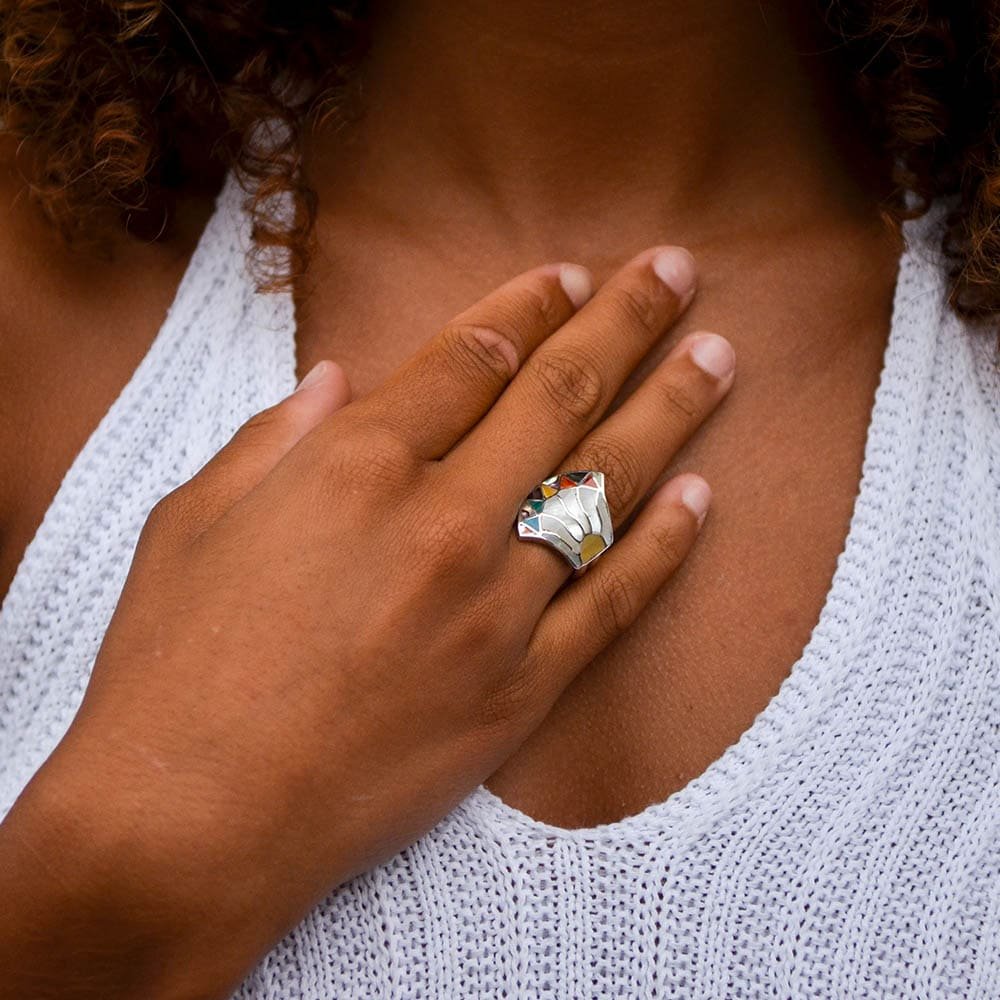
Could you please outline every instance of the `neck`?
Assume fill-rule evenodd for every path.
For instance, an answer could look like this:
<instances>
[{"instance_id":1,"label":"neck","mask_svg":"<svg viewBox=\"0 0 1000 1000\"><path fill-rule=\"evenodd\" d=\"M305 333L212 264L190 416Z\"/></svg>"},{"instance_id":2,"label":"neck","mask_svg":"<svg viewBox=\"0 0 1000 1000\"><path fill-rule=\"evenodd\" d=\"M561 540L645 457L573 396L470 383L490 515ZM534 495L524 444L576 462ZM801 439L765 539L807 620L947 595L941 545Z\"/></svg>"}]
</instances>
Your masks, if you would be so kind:
<instances>
[{"instance_id":1,"label":"neck","mask_svg":"<svg viewBox=\"0 0 1000 1000\"><path fill-rule=\"evenodd\" d=\"M879 169L866 151L851 147L843 120L844 89L820 53L827 45L798 12L804 5L778 0L636 0L614 4L585 0L572 4L516 0L506 2L413 0L380 11L374 26L373 47L361 71L363 115L345 131L311 136L307 157L309 178L321 194L373 201L384 216L412 225L490 227L523 246L547 247L571 229L583 245L650 221L650 213L672 233L703 241L765 226L791 226L850 207L869 211Z\"/></svg>"}]
</instances>

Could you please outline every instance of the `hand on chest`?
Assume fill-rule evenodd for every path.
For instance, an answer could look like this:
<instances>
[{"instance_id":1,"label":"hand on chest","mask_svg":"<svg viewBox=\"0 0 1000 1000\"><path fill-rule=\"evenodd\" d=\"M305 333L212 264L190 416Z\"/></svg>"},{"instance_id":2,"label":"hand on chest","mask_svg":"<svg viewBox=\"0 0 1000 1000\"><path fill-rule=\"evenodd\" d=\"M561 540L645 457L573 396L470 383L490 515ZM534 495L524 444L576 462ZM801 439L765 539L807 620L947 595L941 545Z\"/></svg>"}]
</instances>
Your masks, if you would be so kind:
<instances>
[{"instance_id":1,"label":"hand on chest","mask_svg":"<svg viewBox=\"0 0 1000 1000\"><path fill-rule=\"evenodd\" d=\"M746 258L704 261L698 298L680 324L654 349L626 385L618 401L629 395L685 332L715 330L732 340L739 360L737 382L725 403L665 470L662 479L681 471L698 471L714 488L713 511L694 552L630 631L577 678L533 736L488 782L492 791L533 816L560 825L583 826L620 819L666 797L702 771L736 741L768 703L802 653L824 605L847 534L858 485L872 405L889 330L897 257L886 252L869 268L840 255L834 267L823 269L831 254L825 242L810 254L791 248L760 266ZM328 355L345 365L357 395L370 391L481 289L433 283L385 277L386 287L335 288L339 277L310 301L299 329L299 352L310 360Z\"/></svg>"}]
</instances>

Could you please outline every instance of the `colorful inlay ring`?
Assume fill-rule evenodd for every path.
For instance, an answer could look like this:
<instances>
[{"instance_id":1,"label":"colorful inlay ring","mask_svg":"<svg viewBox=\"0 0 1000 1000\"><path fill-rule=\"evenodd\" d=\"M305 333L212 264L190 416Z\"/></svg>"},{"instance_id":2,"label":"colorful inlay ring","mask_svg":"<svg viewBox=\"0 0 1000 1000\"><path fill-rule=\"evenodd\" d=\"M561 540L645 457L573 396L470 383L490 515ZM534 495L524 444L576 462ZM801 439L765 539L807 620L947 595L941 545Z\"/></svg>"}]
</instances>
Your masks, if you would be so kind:
<instances>
[{"instance_id":1,"label":"colorful inlay ring","mask_svg":"<svg viewBox=\"0 0 1000 1000\"><path fill-rule=\"evenodd\" d=\"M576 471L559 473L542 481L525 499L517 515L517 532L520 539L544 542L556 550L577 570L587 565L607 550L613 540L612 522L606 497L604 473L597 471Z\"/></svg>"}]
</instances>

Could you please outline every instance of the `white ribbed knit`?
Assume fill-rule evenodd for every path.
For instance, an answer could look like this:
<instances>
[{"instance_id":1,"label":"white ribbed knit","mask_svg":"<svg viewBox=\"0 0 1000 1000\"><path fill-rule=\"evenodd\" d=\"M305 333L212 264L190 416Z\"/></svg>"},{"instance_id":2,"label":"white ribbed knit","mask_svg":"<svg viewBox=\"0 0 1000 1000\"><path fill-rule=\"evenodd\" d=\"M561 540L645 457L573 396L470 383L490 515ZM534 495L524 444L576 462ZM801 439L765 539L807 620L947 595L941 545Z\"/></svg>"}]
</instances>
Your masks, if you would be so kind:
<instances>
[{"instance_id":1,"label":"white ribbed knit","mask_svg":"<svg viewBox=\"0 0 1000 1000\"><path fill-rule=\"evenodd\" d=\"M1000 383L989 336L968 329L944 307L942 275L931 255L934 221L908 223L891 331L868 436L862 482L848 536L820 621L784 686L735 746L678 794L621 822L571 832L533 821L480 787L429 834L386 864L331 893L257 968L238 993L240 998L435 997L1000 997ZM255 295L243 261L249 231L235 183L226 185L154 345L70 469L22 563L0 613L0 809L5 811L68 727L79 702L144 519L155 500L195 472L246 417L290 392L294 381L294 314L289 295Z\"/></svg>"}]
</instances>

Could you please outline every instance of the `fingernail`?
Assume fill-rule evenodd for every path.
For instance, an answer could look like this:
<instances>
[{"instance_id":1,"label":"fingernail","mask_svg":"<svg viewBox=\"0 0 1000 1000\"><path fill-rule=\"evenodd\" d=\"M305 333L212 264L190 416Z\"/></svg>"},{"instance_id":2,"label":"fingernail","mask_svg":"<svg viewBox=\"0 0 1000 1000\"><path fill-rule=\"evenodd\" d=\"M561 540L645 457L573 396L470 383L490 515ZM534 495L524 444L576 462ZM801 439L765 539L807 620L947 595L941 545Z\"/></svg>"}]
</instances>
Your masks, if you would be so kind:
<instances>
[{"instance_id":1,"label":"fingernail","mask_svg":"<svg viewBox=\"0 0 1000 1000\"><path fill-rule=\"evenodd\" d=\"M696 268L694 259L688 251L680 247L670 247L659 251L653 258L652 267L657 276L675 293L682 302L686 302L694 290L696 275Z\"/></svg>"},{"instance_id":2,"label":"fingernail","mask_svg":"<svg viewBox=\"0 0 1000 1000\"><path fill-rule=\"evenodd\" d=\"M584 267L573 264L565 264L560 267L559 279L561 286L575 308L579 309L589 300L593 292L593 283L589 271Z\"/></svg>"},{"instance_id":3,"label":"fingernail","mask_svg":"<svg viewBox=\"0 0 1000 1000\"><path fill-rule=\"evenodd\" d=\"M681 503L696 517L699 528L704 521L710 505L712 496L711 490L707 482L699 477L692 477L684 485L681 492Z\"/></svg>"},{"instance_id":4,"label":"fingernail","mask_svg":"<svg viewBox=\"0 0 1000 1000\"><path fill-rule=\"evenodd\" d=\"M733 372L735 365L735 354L731 345L724 337L714 334L702 334L695 338L690 349L690 355L695 364L709 375L717 379L725 379Z\"/></svg>"},{"instance_id":5,"label":"fingernail","mask_svg":"<svg viewBox=\"0 0 1000 1000\"><path fill-rule=\"evenodd\" d=\"M295 390L297 392L311 387L322 381L325 375L328 363L324 360L319 362L311 369L307 373L298 384Z\"/></svg>"}]
</instances>

